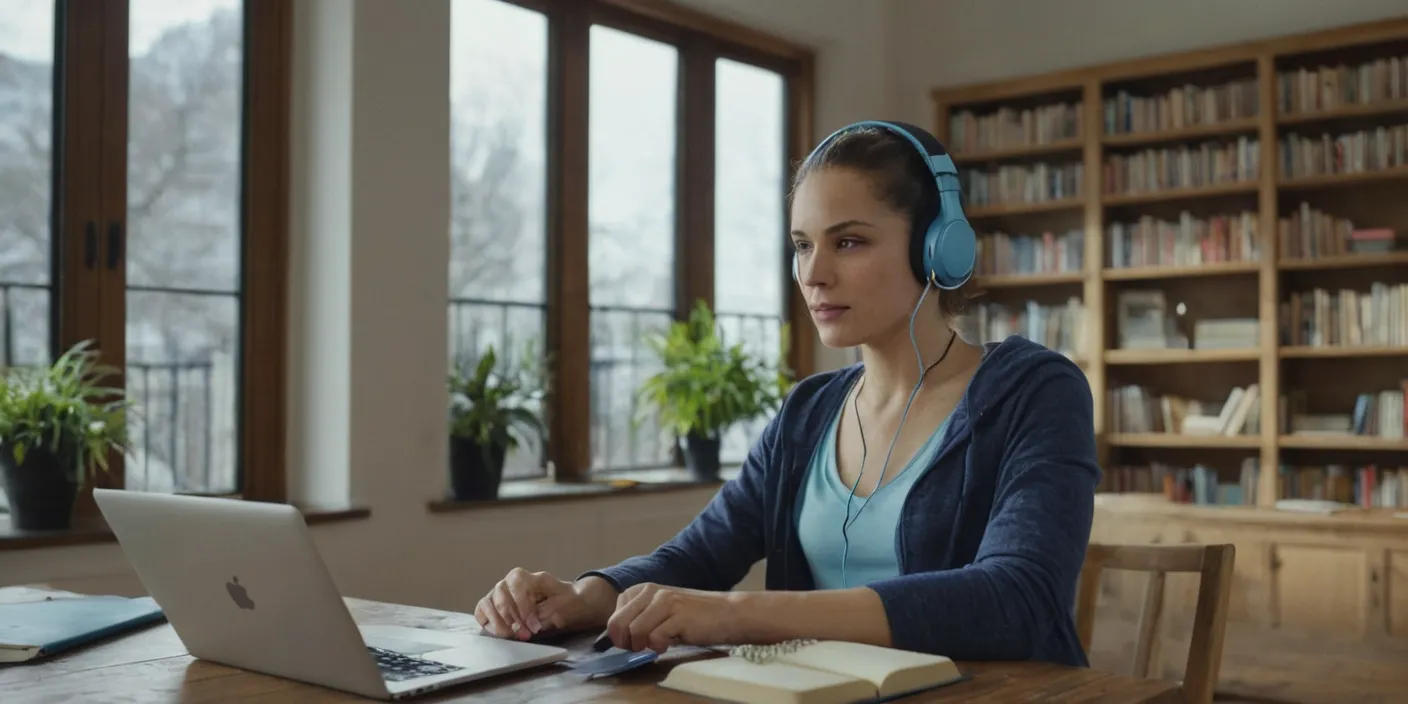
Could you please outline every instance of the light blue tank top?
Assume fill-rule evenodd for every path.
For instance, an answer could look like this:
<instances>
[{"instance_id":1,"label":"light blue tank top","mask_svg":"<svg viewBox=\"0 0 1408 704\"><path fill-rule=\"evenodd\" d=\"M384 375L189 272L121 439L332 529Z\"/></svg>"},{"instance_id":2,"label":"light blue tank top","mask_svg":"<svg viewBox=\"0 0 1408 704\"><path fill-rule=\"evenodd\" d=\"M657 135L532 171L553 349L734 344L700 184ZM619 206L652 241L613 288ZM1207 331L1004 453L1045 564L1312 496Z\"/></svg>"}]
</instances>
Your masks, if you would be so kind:
<instances>
[{"instance_id":1,"label":"light blue tank top","mask_svg":"<svg viewBox=\"0 0 1408 704\"><path fill-rule=\"evenodd\" d=\"M904 501L911 487L932 465L947 433L949 422L947 417L909 462L892 456L884 475L892 478L868 497L855 496L846 507L852 489L840 480L836 460L837 433L842 411L838 408L811 459L800 497L797 518L799 540L818 589L844 588L864 585L877 580L899 576L896 531ZM867 439L869 448L864 470L867 479L879 476L891 438ZM849 522L843 541L842 522Z\"/></svg>"}]
</instances>

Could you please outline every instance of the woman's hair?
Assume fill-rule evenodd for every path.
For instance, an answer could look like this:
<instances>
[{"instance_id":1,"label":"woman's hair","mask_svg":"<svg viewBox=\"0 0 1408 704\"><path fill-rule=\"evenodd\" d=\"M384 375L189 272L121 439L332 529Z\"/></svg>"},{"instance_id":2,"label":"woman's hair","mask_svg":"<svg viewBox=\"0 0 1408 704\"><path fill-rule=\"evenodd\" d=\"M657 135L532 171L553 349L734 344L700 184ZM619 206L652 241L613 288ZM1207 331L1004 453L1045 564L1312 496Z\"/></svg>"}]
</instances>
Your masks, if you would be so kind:
<instances>
[{"instance_id":1,"label":"woman's hair","mask_svg":"<svg viewBox=\"0 0 1408 704\"><path fill-rule=\"evenodd\" d=\"M796 170L788 202L797 188L810 173L827 168L847 168L861 173L871 184L873 195L907 218L911 222L910 263L922 260L922 237L912 236L939 213L938 190L933 177L924 161L909 142L879 127L866 126L851 129L833 139L802 162ZM946 290L935 288L940 309L945 316L954 316L963 312L967 296L962 289ZM922 276L922 272L914 271L916 276Z\"/></svg>"}]
</instances>

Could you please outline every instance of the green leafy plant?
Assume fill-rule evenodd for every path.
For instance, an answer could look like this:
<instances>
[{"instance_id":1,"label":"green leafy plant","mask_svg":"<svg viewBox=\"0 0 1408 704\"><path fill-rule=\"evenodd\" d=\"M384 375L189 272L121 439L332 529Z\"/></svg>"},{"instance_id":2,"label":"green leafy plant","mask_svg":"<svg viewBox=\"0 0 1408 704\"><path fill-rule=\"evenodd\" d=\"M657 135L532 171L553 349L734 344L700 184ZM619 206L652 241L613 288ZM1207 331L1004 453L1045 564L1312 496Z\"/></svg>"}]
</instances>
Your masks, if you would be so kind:
<instances>
[{"instance_id":1,"label":"green leafy plant","mask_svg":"<svg viewBox=\"0 0 1408 704\"><path fill-rule=\"evenodd\" d=\"M448 381L451 398L449 423L451 436L471 439L487 453L494 447L512 449L528 439L528 432L541 437L546 433L539 409L547 388L541 368L530 344L524 354L516 358L510 357L501 361L491 344L478 358L461 362L451 373Z\"/></svg>"},{"instance_id":2,"label":"green leafy plant","mask_svg":"<svg viewBox=\"0 0 1408 704\"><path fill-rule=\"evenodd\" d=\"M741 342L729 344L718 334L714 315L702 300L693 307L689 320L673 322L665 332L647 335L646 342L665 367L646 380L638 391L646 412L652 408L658 412L661 425L681 437L697 436L717 438L733 424L750 420L775 411L794 382L785 362L788 350L789 325L781 325L780 348L776 360L769 361L750 354Z\"/></svg>"},{"instance_id":3,"label":"green leafy plant","mask_svg":"<svg viewBox=\"0 0 1408 704\"><path fill-rule=\"evenodd\" d=\"M99 364L97 352L90 341L83 341L69 349L48 367L14 367L0 370L0 448L12 458L15 467L25 467L26 459L46 450L81 487L89 476L108 469L108 452L114 450L125 453L128 449L127 416L129 409L122 389L104 385L117 372L115 368Z\"/></svg>"}]
</instances>

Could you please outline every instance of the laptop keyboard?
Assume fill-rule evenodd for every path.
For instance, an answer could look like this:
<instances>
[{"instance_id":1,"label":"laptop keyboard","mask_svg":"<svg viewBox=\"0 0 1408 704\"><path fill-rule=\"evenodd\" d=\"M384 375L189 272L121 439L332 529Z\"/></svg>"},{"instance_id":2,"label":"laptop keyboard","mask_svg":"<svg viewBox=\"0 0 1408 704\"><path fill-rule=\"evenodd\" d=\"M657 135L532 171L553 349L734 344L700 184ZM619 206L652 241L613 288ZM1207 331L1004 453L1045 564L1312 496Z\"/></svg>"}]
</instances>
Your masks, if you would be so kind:
<instances>
[{"instance_id":1,"label":"laptop keyboard","mask_svg":"<svg viewBox=\"0 0 1408 704\"><path fill-rule=\"evenodd\" d=\"M444 674L464 669L460 667L416 657L381 648L366 646L376 661L385 680L396 682L428 676Z\"/></svg>"}]
</instances>

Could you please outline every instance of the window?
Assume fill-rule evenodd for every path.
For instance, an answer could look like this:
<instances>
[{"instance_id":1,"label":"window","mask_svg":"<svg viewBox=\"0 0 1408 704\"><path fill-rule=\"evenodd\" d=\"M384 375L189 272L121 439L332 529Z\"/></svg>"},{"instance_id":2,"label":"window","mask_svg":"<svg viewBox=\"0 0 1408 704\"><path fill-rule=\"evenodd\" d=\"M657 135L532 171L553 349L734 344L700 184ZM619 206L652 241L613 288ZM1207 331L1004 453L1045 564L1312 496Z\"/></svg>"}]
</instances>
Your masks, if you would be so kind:
<instances>
[{"instance_id":1,"label":"window","mask_svg":"<svg viewBox=\"0 0 1408 704\"><path fill-rule=\"evenodd\" d=\"M547 447L524 451L506 467L509 477L539 476L550 460L559 478L580 479L589 473L676 466L676 442L637 401L639 386L659 368L643 336L687 315L694 302L702 299L717 311L723 333L769 356L778 350L781 325L799 308L787 270L784 199L790 161L809 146L811 55L795 46L671 4L650 5L603 0L453 0L452 6L452 210L449 319L450 359L472 357L486 346L542 339L551 363ZM810 325L793 325L790 366L801 375L810 372ZM724 461L739 462L763 425L736 429L726 441Z\"/></svg>"},{"instance_id":2,"label":"window","mask_svg":"<svg viewBox=\"0 0 1408 704\"><path fill-rule=\"evenodd\" d=\"M674 442L647 417L637 413L636 388L657 369L643 336L667 327L675 315L675 194L678 51L673 46L601 25L593 25L590 33L589 239L592 454L593 469L628 469L670 466Z\"/></svg>"},{"instance_id":3,"label":"window","mask_svg":"<svg viewBox=\"0 0 1408 704\"><path fill-rule=\"evenodd\" d=\"M127 489L227 494L238 493L238 383L241 352L240 312L242 259L240 223L243 61L244 57L243 9L240 0L130 0L128 33L126 305L125 316L126 384L129 397L139 410L132 418L133 452L125 464Z\"/></svg>"},{"instance_id":4,"label":"window","mask_svg":"<svg viewBox=\"0 0 1408 704\"><path fill-rule=\"evenodd\" d=\"M785 239L785 196L789 175L786 168L786 108L784 78L776 72L728 59L719 59L716 64L715 131L714 299L718 322L728 342L742 342L751 353L768 357L779 351L781 326L786 316L786 294L790 284ZM734 426L721 442L721 460L725 463L740 463L767 422L761 419L750 426Z\"/></svg>"},{"instance_id":5,"label":"window","mask_svg":"<svg viewBox=\"0 0 1408 704\"><path fill-rule=\"evenodd\" d=\"M39 364L50 358L53 240L49 223L52 198L52 89L54 69L54 0L0 0L0 367ZM6 496L0 491L0 509L5 508Z\"/></svg>"},{"instance_id":6,"label":"window","mask_svg":"<svg viewBox=\"0 0 1408 704\"><path fill-rule=\"evenodd\" d=\"M507 363L535 362L524 354L540 355L545 349L547 286L547 19L543 14L498 0L456 0L451 6L451 203L448 324L451 361L467 365L490 347ZM545 461L545 445L524 444L505 458L505 475L514 479L541 475Z\"/></svg>"},{"instance_id":7,"label":"window","mask_svg":"<svg viewBox=\"0 0 1408 704\"><path fill-rule=\"evenodd\" d=\"M278 91L288 67L288 5L254 0L107 0L101 3L57 3L50 0L0 0L0 364L39 365L81 340L95 340L105 363L118 368L136 412L130 417L132 453L117 458L99 484L137 490L229 495L276 500L283 498L282 296L286 255L285 183L279 178L286 155L286 98Z\"/></svg>"}]
</instances>

